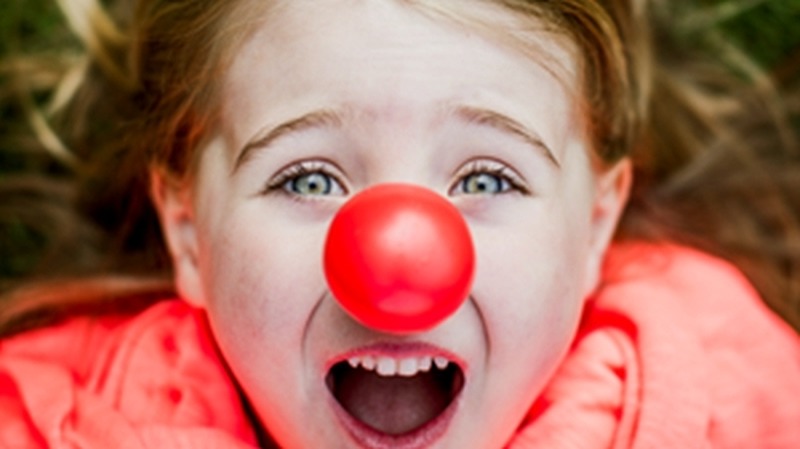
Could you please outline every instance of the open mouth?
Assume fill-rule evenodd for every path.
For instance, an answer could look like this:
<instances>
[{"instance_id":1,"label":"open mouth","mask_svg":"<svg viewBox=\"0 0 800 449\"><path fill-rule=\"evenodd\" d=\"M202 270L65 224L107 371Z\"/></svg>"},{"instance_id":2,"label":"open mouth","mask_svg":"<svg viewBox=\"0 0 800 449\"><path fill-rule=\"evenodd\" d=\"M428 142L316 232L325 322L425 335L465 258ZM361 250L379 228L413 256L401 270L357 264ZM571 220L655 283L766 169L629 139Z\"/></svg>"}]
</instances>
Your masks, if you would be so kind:
<instances>
[{"instance_id":1,"label":"open mouth","mask_svg":"<svg viewBox=\"0 0 800 449\"><path fill-rule=\"evenodd\" d=\"M397 359L383 356L356 356L331 366L326 378L326 383L333 396L344 411L366 428L388 437L400 437L420 432L441 417L460 393L464 384L463 370L455 363L443 357L422 356Z\"/></svg>"}]
</instances>

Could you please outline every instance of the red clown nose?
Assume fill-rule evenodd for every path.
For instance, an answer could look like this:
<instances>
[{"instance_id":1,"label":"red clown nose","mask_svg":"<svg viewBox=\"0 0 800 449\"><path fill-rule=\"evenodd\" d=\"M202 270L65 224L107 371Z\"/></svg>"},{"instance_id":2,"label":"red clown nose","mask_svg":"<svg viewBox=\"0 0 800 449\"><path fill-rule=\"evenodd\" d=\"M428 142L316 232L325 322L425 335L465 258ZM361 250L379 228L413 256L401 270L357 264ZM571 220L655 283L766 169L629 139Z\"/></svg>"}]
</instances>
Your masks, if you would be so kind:
<instances>
[{"instance_id":1,"label":"red clown nose","mask_svg":"<svg viewBox=\"0 0 800 449\"><path fill-rule=\"evenodd\" d=\"M444 198L432 191L421 187L403 184L382 184L362 191L343 205L332 221L324 248L324 270L331 293L350 315L365 326L384 332L403 334L425 331L432 328L454 313L468 296L474 275L474 249L467 225L457 208Z\"/></svg>"}]
</instances>

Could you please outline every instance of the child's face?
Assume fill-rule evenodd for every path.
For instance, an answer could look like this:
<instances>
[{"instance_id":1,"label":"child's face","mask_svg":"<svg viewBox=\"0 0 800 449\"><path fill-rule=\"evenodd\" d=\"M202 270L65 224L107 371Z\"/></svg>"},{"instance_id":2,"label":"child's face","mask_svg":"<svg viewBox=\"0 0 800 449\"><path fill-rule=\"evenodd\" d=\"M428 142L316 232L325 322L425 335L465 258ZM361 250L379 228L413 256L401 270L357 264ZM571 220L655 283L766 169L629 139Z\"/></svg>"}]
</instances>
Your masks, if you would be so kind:
<instances>
[{"instance_id":1,"label":"child's face","mask_svg":"<svg viewBox=\"0 0 800 449\"><path fill-rule=\"evenodd\" d=\"M625 197L625 170L612 170L601 176L593 171L575 100L567 90L579 92L574 60L542 34L540 44L558 58L560 81L539 61L464 28L426 16L400 2L287 2L247 41L224 78L222 124L218 136L204 149L195 183L185 191L162 190L158 203L175 260L178 289L191 301L206 308L223 354L266 427L282 447L306 448L389 447L390 440L367 432L348 417L351 413L388 433L402 433L431 420L422 430L405 436L403 448L434 447L498 448L505 443L565 353L574 334L584 299L596 283L597 267ZM454 316L429 332L401 337L370 331L347 316L328 293L322 270L322 246L331 217L345 200L371 184L397 181L422 185L445 195L461 210L472 232L478 257L473 293ZM440 375L446 390L464 381L449 410L434 418L451 397L425 375L378 378L374 373L339 367L334 377L330 367L354 355L387 363L444 356L459 368Z\"/></svg>"}]
</instances>

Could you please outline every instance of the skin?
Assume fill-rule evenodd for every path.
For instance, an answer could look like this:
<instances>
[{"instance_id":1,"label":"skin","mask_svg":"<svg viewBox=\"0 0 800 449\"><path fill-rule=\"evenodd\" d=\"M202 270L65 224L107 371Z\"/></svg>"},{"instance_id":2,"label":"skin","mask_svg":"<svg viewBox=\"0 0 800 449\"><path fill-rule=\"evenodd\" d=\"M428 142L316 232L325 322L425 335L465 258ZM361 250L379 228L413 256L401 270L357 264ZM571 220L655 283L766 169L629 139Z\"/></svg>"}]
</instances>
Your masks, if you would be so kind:
<instances>
[{"instance_id":1,"label":"skin","mask_svg":"<svg viewBox=\"0 0 800 449\"><path fill-rule=\"evenodd\" d=\"M446 432L431 448L503 447L557 366L573 338L585 299L597 285L599 266L627 196L631 176L628 160L600 171L593 162L575 96L579 86L571 53L543 34L538 40L563 66L558 79L539 61L517 50L392 1L332 2L292 2L272 14L242 48L224 78L222 125L203 151L196 175L186 184L172 184L154 172L153 193L174 261L176 286L187 301L206 309L221 350L264 425L281 447L359 447L335 417L324 379L329 364L347 352L373 344L429 344L451 353L461 364L467 378L457 410ZM420 184L447 197L460 209L470 227L478 257L473 293L455 314L431 331L399 337L366 329L342 311L328 291L322 269L322 247L330 219L347 198L370 185L387 182ZM297 189L297 182L318 180L332 189L320 194ZM464 181L483 181L489 193L474 191ZM280 127L310 113L316 118L292 127ZM316 177L297 177L298 162Z\"/></svg>"}]
</instances>

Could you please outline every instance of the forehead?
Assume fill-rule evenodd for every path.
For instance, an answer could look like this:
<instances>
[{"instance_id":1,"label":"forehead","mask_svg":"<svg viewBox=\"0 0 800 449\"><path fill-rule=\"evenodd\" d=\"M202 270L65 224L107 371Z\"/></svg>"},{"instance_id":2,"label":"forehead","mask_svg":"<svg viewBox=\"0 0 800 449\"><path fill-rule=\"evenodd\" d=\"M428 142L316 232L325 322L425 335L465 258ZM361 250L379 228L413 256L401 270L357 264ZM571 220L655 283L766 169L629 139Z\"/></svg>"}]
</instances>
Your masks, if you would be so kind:
<instances>
[{"instance_id":1,"label":"forehead","mask_svg":"<svg viewBox=\"0 0 800 449\"><path fill-rule=\"evenodd\" d=\"M332 1L286 1L274 8L240 49L224 79L223 121L232 133L232 137L238 146L258 128L283 116L298 115L313 108L347 106L373 116L391 115L396 119L418 117L418 109L435 100L440 105L455 102L488 102L490 106L502 109L521 105L519 91L527 92L525 107L533 111L549 110L551 118L571 115L576 89L576 69L570 46L559 36L543 31L536 19L521 17L489 2L432 2L433 7L392 0L362 1Z\"/></svg>"}]
</instances>

